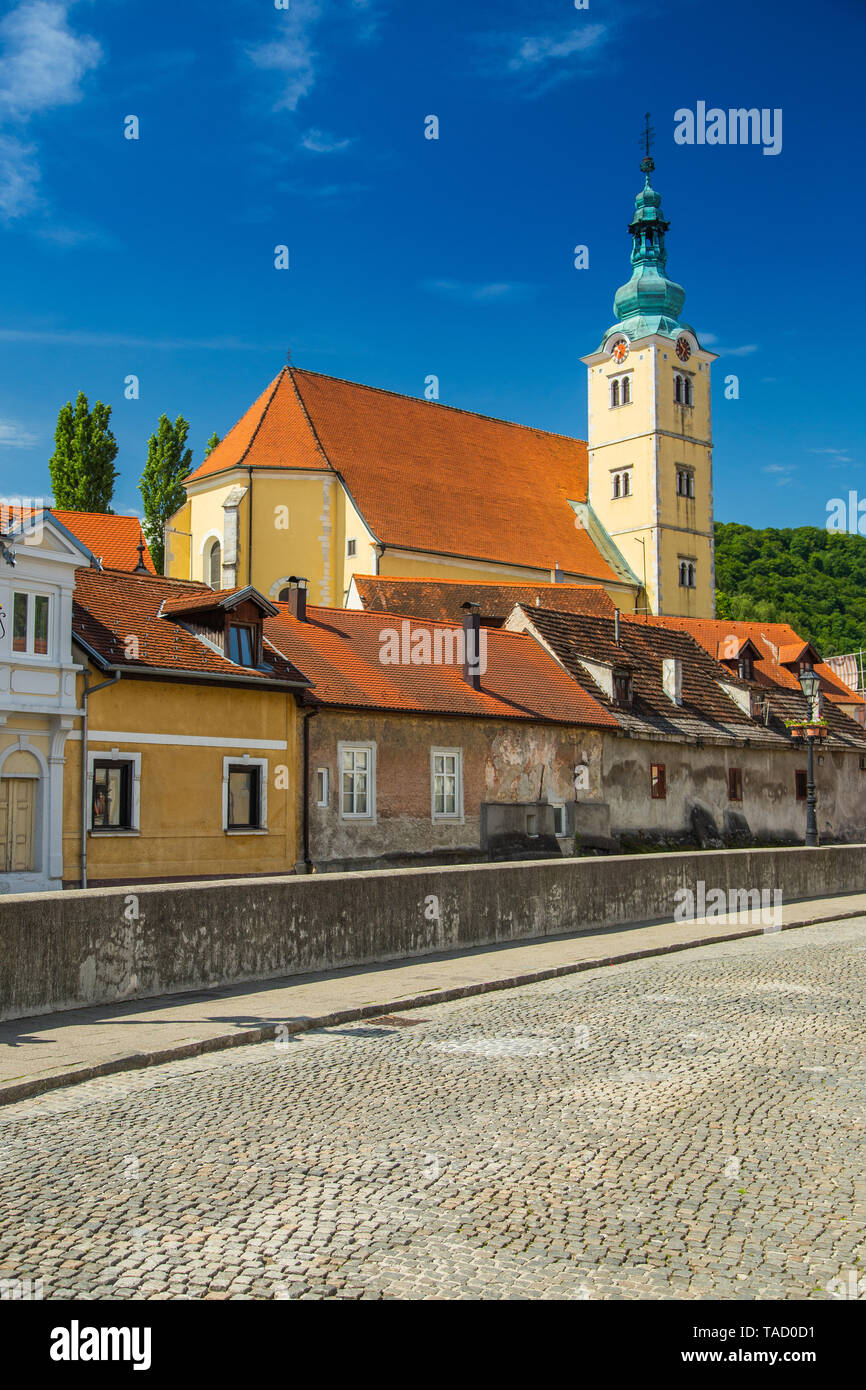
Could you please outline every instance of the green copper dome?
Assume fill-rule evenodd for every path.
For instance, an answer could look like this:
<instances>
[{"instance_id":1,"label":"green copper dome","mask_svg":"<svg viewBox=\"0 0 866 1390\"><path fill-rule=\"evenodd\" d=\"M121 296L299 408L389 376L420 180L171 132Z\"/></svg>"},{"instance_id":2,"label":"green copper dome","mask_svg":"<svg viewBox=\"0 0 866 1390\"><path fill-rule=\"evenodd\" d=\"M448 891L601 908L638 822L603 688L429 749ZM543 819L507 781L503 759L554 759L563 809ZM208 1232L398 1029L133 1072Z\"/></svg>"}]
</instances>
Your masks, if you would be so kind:
<instances>
[{"instance_id":1,"label":"green copper dome","mask_svg":"<svg viewBox=\"0 0 866 1390\"><path fill-rule=\"evenodd\" d=\"M614 300L614 311L618 321L605 333L605 342L613 332L623 332L633 341L655 333L675 339L682 330L694 331L689 325L682 322L679 317L685 300L685 289L667 277L665 237L670 225L665 219L661 207L661 195L652 188L649 177L654 168L654 161L648 155L639 166L645 175L645 185L636 197L634 218L628 229L632 237L631 263L633 268L631 279L617 290Z\"/></svg>"}]
</instances>

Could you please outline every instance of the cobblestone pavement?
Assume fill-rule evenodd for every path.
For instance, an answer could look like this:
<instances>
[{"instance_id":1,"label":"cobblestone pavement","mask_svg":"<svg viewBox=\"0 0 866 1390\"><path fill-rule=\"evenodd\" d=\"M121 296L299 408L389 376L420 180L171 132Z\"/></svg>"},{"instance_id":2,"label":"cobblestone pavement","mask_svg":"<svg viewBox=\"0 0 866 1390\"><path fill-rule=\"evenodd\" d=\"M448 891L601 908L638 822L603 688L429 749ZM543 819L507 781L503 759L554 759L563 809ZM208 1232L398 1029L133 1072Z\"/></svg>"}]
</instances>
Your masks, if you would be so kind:
<instances>
[{"instance_id":1,"label":"cobblestone pavement","mask_svg":"<svg viewBox=\"0 0 866 1390\"><path fill-rule=\"evenodd\" d=\"M399 1298L830 1298L837 1278L856 1291L866 1260L863 1247L866 918L640 961L401 1015L106 1078L2 1108L0 1123L0 1279L41 1279L44 1297Z\"/></svg>"}]
</instances>

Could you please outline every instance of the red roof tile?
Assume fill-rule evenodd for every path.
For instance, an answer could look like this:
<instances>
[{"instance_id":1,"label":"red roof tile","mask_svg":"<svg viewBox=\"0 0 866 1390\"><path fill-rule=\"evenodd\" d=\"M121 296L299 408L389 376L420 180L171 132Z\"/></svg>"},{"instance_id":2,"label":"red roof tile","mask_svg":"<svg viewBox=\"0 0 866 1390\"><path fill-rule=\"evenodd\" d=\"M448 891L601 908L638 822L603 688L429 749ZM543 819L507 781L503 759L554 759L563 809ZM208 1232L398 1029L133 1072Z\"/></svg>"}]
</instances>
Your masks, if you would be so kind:
<instances>
[{"instance_id":1,"label":"red roof tile","mask_svg":"<svg viewBox=\"0 0 866 1390\"><path fill-rule=\"evenodd\" d=\"M499 626L518 602L527 607L540 606L557 611L590 613L602 616L612 616L616 607L604 589L598 586L546 583L503 583L496 581L421 579L355 574L354 581L365 610L399 613L409 616L448 621L462 620L461 606L468 601L479 601L482 624L492 619L491 625Z\"/></svg>"},{"instance_id":2,"label":"red roof tile","mask_svg":"<svg viewBox=\"0 0 866 1390\"><path fill-rule=\"evenodd\" d=\"M51 514L91 551L106 568L133 572L139 561L138 544L144 538L138 517L108 514L59 510L51 508ZM151 573L157 573L146 544L143 554L144 564Z\"/></svg>"},{"instance_id":3,"label":"red roof tile","mask_svg":"<svg viewBox=\"0 0 866 1390\"><path fill-rule=\"evenodd\" d=\"M73 619L73 634L112 667L133 671L152 667L176 674L189 672L199 676L246 678L252 683L271 682L306 684L304 676L267 642L264 659L271 670L247 668L234 663L191 632L179 621L163 615L164 600L174 597L193 597L203 592L213 600L214 590L193 582L85 568L77 569Z\"/></svg>"},{"instance_id":4,"label":"red roof tile","mask_svg":"<svg viewBox=\"0 0 866 1390\"><path fill-rule=\"evenodd\" d=\"M436 633L453 634L460 630L457 624L407 620L397 615L310 606L306 623L296 620L283 603L278 617L265 619L264 630L273 644L315 683L306 701L327 706L435 713L616 728L616 722L596 700L575 683L531 637L487 629L487 668L481 679L481 690L476 691L464 681L461 666L452 664L385 664L380 658L386 629L401 633L404 621L410 635L425 631L433 648Z\"/></svg>"},{"instance_id":5,"label":"red roof tile","mask_svg":"<svg viewBox=\"0 0 866 1390\"><path fill-rule=\"evenodd\" d=\"M714 656L724 648L727 637L732 637L739 641L750 639L761 655L755 666L755 681L800 692L798 676L781 663L787 660L796 661L808 645L789 624L719 619L700 619L666 616L658 617L652 616L642 620L652 625L685 630L702 646ZM815 669L822 680L822 689L831 699L853 704L864 702L862 697L852 693L825 662L816 662Z\"/></svg>"},{"instance_id":6,"label":"red roof tile","mask_svg":"<svg viewBox=\"0 0 866 1390\"><path fill-rule=\"evenodd\" d=\"M569 502L587 501L587 447L583 441L287 366L208 457L184 480L188 485L236 467L299 470L329 470L340 476L370 530L380 542L392 547L489 560L549 570L557 565L565 572L604 581L619 579L577 520Z\"/></svg>"}]
</instances>

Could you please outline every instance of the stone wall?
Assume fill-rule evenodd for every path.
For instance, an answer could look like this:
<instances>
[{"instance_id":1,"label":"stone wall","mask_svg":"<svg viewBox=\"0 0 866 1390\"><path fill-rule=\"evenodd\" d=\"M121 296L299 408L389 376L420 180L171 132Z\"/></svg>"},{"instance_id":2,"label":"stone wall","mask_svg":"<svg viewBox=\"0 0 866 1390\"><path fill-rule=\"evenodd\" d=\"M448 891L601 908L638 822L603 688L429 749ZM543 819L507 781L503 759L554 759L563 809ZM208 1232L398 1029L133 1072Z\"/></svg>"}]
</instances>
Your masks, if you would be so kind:
<instances>
[{"instance_id":1,"label":"stone wall","mask_svg":"<svg viewBox=\"0 0 866 1390\"><path fill-rule=\"evenodd\" d=\"M627 856L233 880L204 883L111 888L0 898L0 1017L7 1019L70 1008L489 944L674 917L677 890L703 881L707 889L782 890L785 901L862 891L866 882L866 844L807 849L797 848Z\"/></svg>"}]
</instances>

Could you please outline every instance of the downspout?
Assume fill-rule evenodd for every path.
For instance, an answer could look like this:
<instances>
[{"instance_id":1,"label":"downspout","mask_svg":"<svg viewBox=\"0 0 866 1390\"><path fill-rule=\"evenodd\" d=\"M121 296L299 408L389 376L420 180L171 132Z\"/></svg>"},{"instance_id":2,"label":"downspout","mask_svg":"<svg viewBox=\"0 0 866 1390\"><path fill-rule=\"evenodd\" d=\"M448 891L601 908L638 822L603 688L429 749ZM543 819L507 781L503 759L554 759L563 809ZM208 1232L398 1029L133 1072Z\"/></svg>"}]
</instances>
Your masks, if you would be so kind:
<instances>
[{"instance_id":1,"label":"downspout","mask_svg":"<svg viewBox=\"0 0 866 1390\"><path fill-rule=\"evenodd\" d=\"M82 696L82 745L81 768L81 812L80 845L81 864L80 885L82 889L87 888L87 848L88 804L87 748L88 736L88 696L102 689L116 684L121 678L122 672L118 669L110 679L91 687L88 683L88 678L85 672Z\"/></svg>"},{"instance_id":2,"label":"downspout","mask_svg":"<svg viewBox=\"0 0 866 1390\"><path fill-rule=\"evenodd\" d=\"M310 720L318 714L318 709L309 709L304 718L303 751L303 860L306 874L313 873L313 867L310 855L310 751L309 728Z\"/></svg>"}]
</instances>

